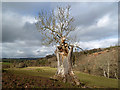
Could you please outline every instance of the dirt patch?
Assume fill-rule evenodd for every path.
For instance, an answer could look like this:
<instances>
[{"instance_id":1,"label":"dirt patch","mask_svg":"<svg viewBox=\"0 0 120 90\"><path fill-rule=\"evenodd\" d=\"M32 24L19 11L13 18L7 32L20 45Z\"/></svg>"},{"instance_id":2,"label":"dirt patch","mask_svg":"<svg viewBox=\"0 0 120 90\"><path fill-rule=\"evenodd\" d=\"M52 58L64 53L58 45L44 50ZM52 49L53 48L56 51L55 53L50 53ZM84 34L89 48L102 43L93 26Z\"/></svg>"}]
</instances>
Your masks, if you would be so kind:
<instances>
[{"instance_id":1,"label":"dirt patch","mask_svg":"<svg viewBox=\"0 0 120 90\"><path fill-rule=\"evenodd\" d=\"M2 76L2 87L5 88L69 88L67 87L72 88L77 87L69 84L65 84L61 82L54 80L52 80L49 78L37 76L31 76L20 74L19 75L15 74L10 71L7 70L7 71L4 70L2 74L3 78Z\"/></svg>"}]
</instances>

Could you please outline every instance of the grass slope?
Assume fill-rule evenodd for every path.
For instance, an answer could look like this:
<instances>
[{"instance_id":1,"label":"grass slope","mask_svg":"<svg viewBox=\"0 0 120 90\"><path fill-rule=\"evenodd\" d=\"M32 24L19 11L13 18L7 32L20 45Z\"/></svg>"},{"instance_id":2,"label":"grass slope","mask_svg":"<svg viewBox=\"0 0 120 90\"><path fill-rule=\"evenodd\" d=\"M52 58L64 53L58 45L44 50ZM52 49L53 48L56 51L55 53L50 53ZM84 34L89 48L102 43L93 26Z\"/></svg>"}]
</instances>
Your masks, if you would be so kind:
<instances>
[{"instance_id":1,"label":"grass slope","mask_svg":"<svg viewBox=\"0 0 120 90\"><path fill-rule=\"evenodd\" d=\"M80 81L85 83L87 86L101 88L118 88L118 80L117 79L113 79L104 77L91 75L89 74L76 71L75 73L80 80Z\"/></svg>"},{"instance_id":2,"label":"grass slope","mask_svg":"<svg viewBox=\"0 0 120 90\"><path fill-rule=\"evenodd\" d=\"M103 77L90 75L88 74L76 71L75 72L76 76L77 74L78 79L80 79L80 81L89 87L93 88L97 87L95 88L117 88L118 86L118 80L116 79L111 79ZM25 68L20 68L8 69L7 71L11 72L13 74L20 75L33 76L37 76L35 77L39 76L44 78L48 78L53 76L55 74L56 70L56 68L44 67L29 67Z\"/></svg>"},{"instance_id":3,"label":"grass slope","mask_svg":"<svg viewBox=\"0 0 120 90\"><path fill-rule=\"evenodd\" d=\"M11 65L13 63L6 62L2 62L3 65Z\"/></svg>"}]
</instances>

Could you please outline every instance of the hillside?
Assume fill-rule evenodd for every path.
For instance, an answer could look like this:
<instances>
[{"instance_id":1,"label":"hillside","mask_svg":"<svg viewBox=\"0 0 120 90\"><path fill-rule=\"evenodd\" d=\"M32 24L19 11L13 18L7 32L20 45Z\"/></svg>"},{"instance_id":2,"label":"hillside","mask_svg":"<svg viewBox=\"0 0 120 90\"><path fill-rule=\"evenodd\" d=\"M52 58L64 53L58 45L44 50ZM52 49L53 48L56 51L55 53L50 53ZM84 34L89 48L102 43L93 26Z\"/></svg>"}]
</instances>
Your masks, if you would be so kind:
<instances>
[{"instance_id":1,"label":"hillside","mask_svg":"<svg viewBox=\"0 0 120 90\"><path fill-rule=\"evenodd\" d=\"M111 47L102 49L99 48L99 49L86 50L85 52L74 52L73 55L73 69L76 75L80 81L81 82L81 86L76 86L69 84L70 83L65 84L61 82L52 80L49 78L51 77L55 74L57 66L57 60L55 55L49 55L43 58L35 59L31 60L15 59L7 59L3 60L2 65L2 72L3 70L2 77L2 84L4 88L8 87L9 88L46 88L44 87L51 88L77 88L101 88L117 88L118 86L118 58L120 54L118 54L118 51L120 51L120 47L114 46L115 47Z\"/></svg>"},{"instance_id":2,"label":"hillside","mask_svg":"<svg viewBox=\"0 0 120 90\"><path fill-rule=\"evenodd\" d=\"M79 53L75 54L76 58L75 69L83 72L95 75L97 75L113 78L119 78L117 77L118 71L118 54L119 56L118 51L118 47L108 47L110 48L106 48L102 50L94 52L95 53L90 53L89 55L89 53L85 55L81 54L83 55L79 55ZM119 49L120 51L120 48Z\"/></svg>"},{"instance_id":3,"label":"hillside","mask_svg":"<svg viewBox=\"0 0 120 90\"><path fill-rule=\"evenodd\" d=\"M94 75L105 76L105 77L114 78L118 78L118 54L119 56L118 52L118 48L120 51L120 47L116 46L112 47L104 48L101 49L101 48L89 50L87 50L84 52L74 52L73 55L73 69L79 71ZM46 60L46 65L52 67L56 68L57 66L57 61L55 56L53 55L48 55L50 56L46 56L44 59ZM39 61L41 61L40 58Z\"/></svg>"},{"instance_id":4,"label":"hillside","mask_svg":"<svg viewBox=\"0 0 120 90\"><path fill-rule=\"evenodd\" d=\"M101 49L101 48L89 50L87 50L84 52L74 52L73 55L73 69L79 71L90 74L95 75L103 76L111 78L116 78L117 80L118 76L118 55L120 55L120 54L118 54L119 49L120 51L120 47L116 46L112 47L104 48ZM19 68L31 66L47 66L55 68L57 67L57 60L55 55L53 54L54 55L49 55L43 58L30 60L18 59L7 59L3 60L4 63L3 67L8 67L6 68L14 67ZM9 65L4 64L7 63L8 62L13 64Z\"/></svg>"}]
</instances>

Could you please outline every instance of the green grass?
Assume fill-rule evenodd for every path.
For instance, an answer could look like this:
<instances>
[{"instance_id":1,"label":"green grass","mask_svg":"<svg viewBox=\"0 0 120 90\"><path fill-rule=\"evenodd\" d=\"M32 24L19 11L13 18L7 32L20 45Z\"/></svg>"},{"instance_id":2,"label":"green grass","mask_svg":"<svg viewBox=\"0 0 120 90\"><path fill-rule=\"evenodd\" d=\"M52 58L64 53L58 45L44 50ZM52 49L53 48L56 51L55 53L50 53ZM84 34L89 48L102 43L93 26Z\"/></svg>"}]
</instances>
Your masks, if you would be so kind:
<instances>
[{"instance_id":1,"label":"green grass","mask_svg":"<svg viewBox=\"0 0 120 90\"><path fill-rule=\"evenodd\" d=\"M1 63L4 65L11 65L13 63L3 62Z\"/></svg>"},{"instance_id":2,"label":"green grass","mask_svg":"<svg viewBox=\"0 0 120 90\"><path fill-rule=\"evenodd\" d=\"M75 73L80 80L80 81L85 83L87 86L92 86L90 87L94 86L99 88L103 88L101 87L106 88L118 88L118 80L117 79L113 79L99 76L95 76L84 73L80 72L76 71L78 72L75 72Z\"/></svg>"},{"instance_id":3,"label":"green grass","mask_svg":"<svg viewBox=\"0 0 120 90\"><path fill-rule=\"evenodd\" d=\"M10 69L8 70L13 72L12 73L18 74L22 74L26 75L35 76L47 77L51 77L55 74L56 70L56 68L44 67L28 67L24 68L18 68Z\"/></svg>"},{"instance_id":4,"label":"green grass","mask_svg":"<svg viewBox=\"0 0 120 90\"><path fill-rule=\"evenodd\" d=\"M86 85L90 87L105 88L117 88L118 86L118 80L116 79L112 79L104 77L90 75L88 74L76 71L75 72L75 73L78 78L78 80L79 78L81 82L86 84ZM9 71L13 71L11 72L19 75L20 74L36 76L46 77L49 78L47 77L52 77L55 73L57 69L56 68L44 67L29 67L25 68L20 68L8 69Z\"/></svg>"}]
</instances>

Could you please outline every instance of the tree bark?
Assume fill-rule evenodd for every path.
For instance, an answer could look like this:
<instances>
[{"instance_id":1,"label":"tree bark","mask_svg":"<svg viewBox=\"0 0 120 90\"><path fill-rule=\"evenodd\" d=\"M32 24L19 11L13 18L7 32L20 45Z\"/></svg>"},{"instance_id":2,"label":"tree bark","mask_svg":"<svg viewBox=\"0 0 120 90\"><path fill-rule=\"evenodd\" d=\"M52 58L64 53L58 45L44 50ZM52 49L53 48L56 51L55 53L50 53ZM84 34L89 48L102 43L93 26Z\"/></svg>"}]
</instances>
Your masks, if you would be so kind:
<instances>
[{"instance_id":1,"label":"tree bark","mask_svg":"<svg viewBox=\"0 0 120 90\"><path fill-rule=\"evenodd\" d=\"M73 46L71 46L70 50L69 50L67 55L64 55L64 52L60 52L58 48L57 47L56 55L58 63L57 62L58 66L57 64L57 69L56 76L55 74L56 79L62 80L64 82L70 82L75 84L78 85L80 84L79 81L75 75L72 69L72 60Z\"/></svg>"},{"instance_id":2,"label":"tree bark","mask_svg":"<svg viewBox=\"0 0 120 90\"><path fill-rule=\"evenodd\" d=\"M109 61L107 62L108 64L107 70L108 68L107 72L107 76L109 79L110 67Z\"/></svg>"}]
</instances>

